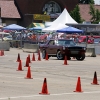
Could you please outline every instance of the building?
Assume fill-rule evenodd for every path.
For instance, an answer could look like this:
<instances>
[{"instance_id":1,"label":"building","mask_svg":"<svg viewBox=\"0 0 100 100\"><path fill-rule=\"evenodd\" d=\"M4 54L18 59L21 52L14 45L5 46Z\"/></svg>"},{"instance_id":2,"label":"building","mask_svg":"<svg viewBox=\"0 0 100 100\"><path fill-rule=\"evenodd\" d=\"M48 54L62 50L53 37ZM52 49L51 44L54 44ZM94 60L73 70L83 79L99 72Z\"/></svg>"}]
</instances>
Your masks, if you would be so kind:
<instances>
[{"instance_id":1,"label":"building","mask_svg":"<svg viewBox=\"0 0 100 100\"><path fill-rule=\"evenodd\" d=\"M66 25L78 28L79 29L83 30L85 35L92 35L90 34L96 35L100 35L100 24L88 24L84 23L86 24L66 24Z\"/></svg>"},{"instance_id":2,"label":"building","mask_svg":"<svg viewBox=\"0 0 100 100\"><path fill-rule=\"evenodd\" d=\"M13 23L17 24L21 18L21 17L18 11L16 6L15 5L13 0L8 0L10 1L4 0L0 0L0 24L4 26L8 25L12 23Z\"/></svg>"},{"instance_id":3,"label":"building","mask_svg":"<svg viewBox=\"0 0 100 100\"><path fill-rule=\"evenodd\" d=\"M73 10L78 3L78 0L0 0L0 24L4 26L11 24L17 24L21 25L25 27L27 27L33 22L37 22L41 23L45 21L48 21L56 19L63 10L66 7L68 11L69 12ZM89 5L87 4L79 4L80 12L82 19L83 19L88 22L89 22L92 16L89 13ZM100 10L100 5L94 5L95 8Z\"/></svg>"},{"instance_id":4,"label":"building","mask_svg":"<svg viewBox=\"0 0 100 100\"><path fill-rule=\"evenodd\" d=\"M25 27L27 27L30 23L35 22L43 22L47 20L52 20L56 19L63 10L66 7L69 12L74 9L77 4L78 4L78 0L0 0L1 13L0 24L7 25L14 23L21 25Z\"/></svg>"},{"instance_id":5,"label":"building","mask_svg":"<svg viewBox=\"0 0 100 100\"><path fill-rule=\"evenodd\" d=\"M84 21L84 22L82 25L81 23L77 24L65 24L71 26L78 28L82 30L84 30L85 34L89 35L92 34L96 35L100 35L100 23L96 24L91 24L90 20L92 16L89 14L90 9L90 5L88 4L79 4L80 12L81 17ZM100 12L100 5L94 5L94 8L99 10Z\"/></svg>"}]
</instances>

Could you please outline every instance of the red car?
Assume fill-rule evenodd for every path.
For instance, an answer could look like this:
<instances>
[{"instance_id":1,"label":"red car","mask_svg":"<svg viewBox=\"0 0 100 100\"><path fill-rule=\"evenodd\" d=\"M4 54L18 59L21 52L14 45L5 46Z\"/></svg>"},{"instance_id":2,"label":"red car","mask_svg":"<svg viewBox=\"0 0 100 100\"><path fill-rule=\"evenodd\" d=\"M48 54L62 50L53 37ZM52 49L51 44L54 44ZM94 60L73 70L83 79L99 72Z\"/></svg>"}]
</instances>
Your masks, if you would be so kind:
<instances>
[{"instance_id":1,"label":"red car","mask_svg":"<svg viewBox=\"0 0 100 100\"><path fill-rule=\"evenodd\" d=\"M87 36L80 36L78 39L78 43L86 42L87 41L88 44L93 44L94 43L94 39L99 38L100 38L100 36L92 36L94 37L88 36L88 41L87 39L86 41Z\"/></svg>"},{"instance_id":2,"label":"red car","mask_svg":"<svg viewBox=\"0 0 100 100\"><path fill-rule=\"evenodd\" d=\"M55 39L57 40L53 39L51 39L49 40L45 43L44 44L40 44L40 46L39 47L42 53L42 58L45 59L46 55L47 52L49 58L50 57L57 57L58 60L60 60L64 59L65 55L67 56L67 60L68 58L70 61L71 57L75 57L76 59L81 61L85 59L85 56L86 48L81 46L76 45L76 44L73 40L65 39Z\"/></svg>"}]
</instances>

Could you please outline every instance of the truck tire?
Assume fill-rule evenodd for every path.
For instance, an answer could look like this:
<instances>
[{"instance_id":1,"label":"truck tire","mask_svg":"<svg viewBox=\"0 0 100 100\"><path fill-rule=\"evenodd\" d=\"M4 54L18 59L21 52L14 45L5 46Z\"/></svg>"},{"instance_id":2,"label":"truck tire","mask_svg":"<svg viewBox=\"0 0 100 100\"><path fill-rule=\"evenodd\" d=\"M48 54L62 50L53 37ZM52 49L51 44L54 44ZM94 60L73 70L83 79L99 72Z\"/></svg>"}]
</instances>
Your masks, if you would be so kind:
<instances>
[{"instance_id":1,"label":"truck tire","mask_svg":"<svg viewBox=\"0 0 100 100\"><path fill-rule=\"evenodd\" d=\"M57 51L57 54L56 55L58 60L63 60L64 59L64 55L61 54L61 51Z\"/></svg>"},{"instance_id":2,"label":"truck tire","mask_svg":"<svg viewBox=\"0 0 100 100\"><path fill-rule=\"evenodd\" d=\"M85 54L81 54L83 55L76 57L77 60L82 61L85 59Z\"/></svg>"}]
</instances>

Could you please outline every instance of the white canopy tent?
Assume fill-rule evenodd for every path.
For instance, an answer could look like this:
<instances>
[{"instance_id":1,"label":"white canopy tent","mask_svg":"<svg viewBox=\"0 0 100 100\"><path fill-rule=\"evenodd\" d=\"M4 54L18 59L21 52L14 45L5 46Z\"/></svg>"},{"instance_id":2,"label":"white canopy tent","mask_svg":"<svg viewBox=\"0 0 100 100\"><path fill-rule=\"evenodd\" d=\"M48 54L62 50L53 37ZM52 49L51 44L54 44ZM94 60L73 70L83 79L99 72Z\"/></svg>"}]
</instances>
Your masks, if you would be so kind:
<instances>
[{"instance_id":1,"label":"white canopy tent","mask_svg":"<svg viewBox=\"0 0 100 100\"><path fill-rule=\"evenodd\" d=\"M52 25L52 22L50 22L46 21L45 23L45 27L48 27Z\"/></svg>"},{"instance_id":2,"label":"white canopy tent","mask_svg":"<svg viewBox=\"0 0 100 100\"><path fill-rule=\"evenodd\" d=\"M45 22L46 24L46 26L51 26L51 25L55 26L59 23L63 24L64 26L67 22L67 24L79 24L71 17L66 8L65 8L58 18L52 22Z\"/></svg>"},{"instance_id":3,"label":"white canopy tent","mask_svg":"<svg viewBox=\"0 0 100 100\"><path fill-rule=\"evenodd\" d=\"M55 32L60 29L69 27L69 26L59 23L56 25L51 25L50 27L44 28L41 30L44 32Z\"/></svg>"}]
</instances>

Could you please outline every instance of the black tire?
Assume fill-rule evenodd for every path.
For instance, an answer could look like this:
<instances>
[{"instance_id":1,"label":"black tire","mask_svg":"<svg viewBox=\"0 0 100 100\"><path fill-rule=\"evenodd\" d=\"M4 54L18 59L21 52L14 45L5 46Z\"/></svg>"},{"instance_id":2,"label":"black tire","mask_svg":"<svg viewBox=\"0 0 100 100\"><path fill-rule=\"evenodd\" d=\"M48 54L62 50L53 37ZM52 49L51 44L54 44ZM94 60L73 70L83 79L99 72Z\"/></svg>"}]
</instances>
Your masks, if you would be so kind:
<instances>
[{"instance_id":1,"label":"black tire","mask_svg":"<svg viewBox=\"0 0 100 100\"><path fill-rule=\"evenodd\" d=\"M71 57L67 57L67 60L71 60Z\"/></svg>"},{"instance_id":2,"label":"black tire","mask_svg":"<svg viewBox=\"0 0 100 100\"><path fill-rule=\"evenodd\" d=\"M78 59L76 60L83 61L85 58L85 54L82 55L75 58Z\"/></svg>"},{"instance_id":3,"label":"black tire","mask_svg":"<svg viewBox=\"0 0 100 100\"><path fill-rule=\"evenodd\" d=\"M64 55L61 54L61 51L57 51L57 54L56 55L58 60L63 60L64 59Z\"/></svg>"},{"instance_id":4,"label":"black tire","mask_svg":"<svg viewBox=\"0 0 100 100\"><path fill-rule=\"evenodd\" d=\"M42 58L45 59L46 57L46 51L44 49L42 52Z\"/></svg>"}]
</instances>

